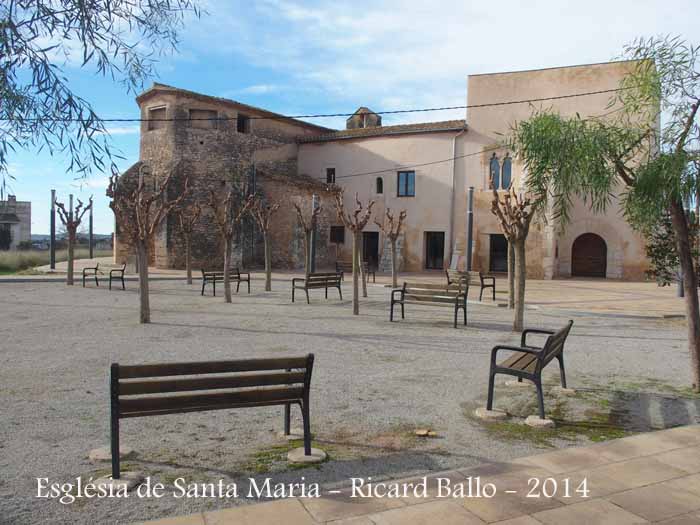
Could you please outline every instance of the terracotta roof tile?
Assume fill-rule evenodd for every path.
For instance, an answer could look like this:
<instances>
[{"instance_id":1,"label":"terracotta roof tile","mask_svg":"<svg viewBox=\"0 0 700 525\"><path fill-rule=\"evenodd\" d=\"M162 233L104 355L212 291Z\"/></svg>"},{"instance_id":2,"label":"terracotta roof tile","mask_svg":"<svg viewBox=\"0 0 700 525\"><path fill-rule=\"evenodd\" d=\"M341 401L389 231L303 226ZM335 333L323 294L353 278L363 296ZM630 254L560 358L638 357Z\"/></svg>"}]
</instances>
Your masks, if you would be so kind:
<instances>
[{"instance_id":1,"label":"terracotta roof tile","mask_svg":"<svg viewBox=\"0 0 700 525\"><path fill-rule=\"evenodd\" d=\"M373 137L403 134L428 133L435 132L456 131L466 129L466 124L465 120L449 120L443 121L385 126L381 126L344 130L313 136L304 136L297 139L299 143L309 143Z\"/></svg>"}]
</instances>

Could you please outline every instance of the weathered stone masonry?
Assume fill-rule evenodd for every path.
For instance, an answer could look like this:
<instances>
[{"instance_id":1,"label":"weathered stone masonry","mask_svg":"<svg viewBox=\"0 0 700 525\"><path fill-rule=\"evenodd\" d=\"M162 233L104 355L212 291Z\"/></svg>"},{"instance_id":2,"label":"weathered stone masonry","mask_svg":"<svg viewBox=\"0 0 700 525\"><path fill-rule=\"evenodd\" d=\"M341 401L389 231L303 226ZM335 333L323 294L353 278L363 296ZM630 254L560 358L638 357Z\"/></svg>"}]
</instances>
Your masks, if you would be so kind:
<instances>
[{"instance_id":1,"label":"weathered stone masonry","mask_svg":"<svg viewBox=\"0 0 700 525\"><path fill-rule=\"evenodd\" d=\"M312 194L319 194L322 208L317 239L317 265L324 268L333 264L332 253L328 248L328 230L335 213L325 185L316 180L297 174L296 139L306 134L316 134L328 131L324 128L291 119L242 104L156 84L137 98L142 116L140 159L151 167L155 179L161 181L172 171L173 191L180 191L187 176L190 187L189 201L197 200L204 210L194 232L192 251L194 268L217 268L223 263L222 246L217 228L207 204L211 191L225 191L227 183L234 181L245 185L265 198L281 204L280 210L273 216L271 228L274 268L302 268L304 261L302 237L291 202L301 202L310 210ZM179 230L176 217L172 214L165 221L152 246L151 263L160 268L184 268L184 239ZM264 254L262 236L252 218L246 216L237 233L232 254L234 264L249 268L263 265ZM119 263L128 257L129 247L117 234L118 241L115 245L115 257ZM139 169L135 166L122 177L136 177Z\"/></svg>"}]
</instances>

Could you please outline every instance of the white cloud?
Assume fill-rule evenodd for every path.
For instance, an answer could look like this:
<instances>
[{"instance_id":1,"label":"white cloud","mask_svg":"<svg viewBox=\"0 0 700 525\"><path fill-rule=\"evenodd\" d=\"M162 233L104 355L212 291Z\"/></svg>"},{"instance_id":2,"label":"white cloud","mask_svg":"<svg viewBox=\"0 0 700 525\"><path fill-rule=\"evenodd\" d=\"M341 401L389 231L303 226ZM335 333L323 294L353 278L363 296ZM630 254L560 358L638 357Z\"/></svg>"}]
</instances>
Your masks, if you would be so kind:
<instances>
[{"instance_id":1,"label":"white cloud","mask_svg":"<svg viewBox=\"0 0 700 525\"><path fill-rule=\"evenodd\" d=\"M140 126L136 125L131 126L126 126L106 127L108 134L113 135L132 135L140 133Z\"/></svg>"},{"instance_id":2,"label":"white cloud","mask_svg":"<svg viewBox=\"0 0 700 525\"><path fill-rule=\"evenodd\" d=\"M322 1L311 5L292 0L267 0L255 3L209 0L206 7L210 15L190 26L183 35L183 40L201 51L239 58L257 68L266 68L291 78L292 89L313 91L318 111L325 111L330 100L343 102L344 110L351 111L360 105L367 105L376 110L464 104L466 99L466 78L469 74L607 61L620 52L623 44L640 35L679 33L691 39L695 33L694 22L700 12L698 4L685 0L659 2L628 0L613 2L603 0L575 3L556 0L527 2L497 0L487 3L408 0L337 2ZM428 117L442 119L463 117L462 111L387 117L387 120L416 121ZM264 92L266 88L250 86L251 94ZM674 12L685 12L683 17L667 16Z\"/></svg>"},{"instance_id":3,"label":"white cloud","mask_svg":"<svg viewBox=\"0 0 700 525\"><path fill-rule=\"evenodd\" d=\"M230 90L223 93L222 92L222 96L227 98L232 97L239 95L262 95L280 91L282 88L282 86L275 84L255 84L240 89Z\"/></svg>"}]
</instances>

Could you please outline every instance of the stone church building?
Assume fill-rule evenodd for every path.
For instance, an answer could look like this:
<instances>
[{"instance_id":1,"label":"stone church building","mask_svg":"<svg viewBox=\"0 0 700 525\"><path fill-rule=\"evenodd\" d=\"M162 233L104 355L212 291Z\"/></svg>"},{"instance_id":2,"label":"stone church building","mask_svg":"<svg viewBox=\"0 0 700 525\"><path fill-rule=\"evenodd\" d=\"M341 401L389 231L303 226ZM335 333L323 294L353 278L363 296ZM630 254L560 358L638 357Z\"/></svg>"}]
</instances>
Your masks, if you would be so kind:
<instances>
[{"instance_id":1,"label":"stone church building","mask_svg":"<svg viewBox=\"0 0 700 525\"><path fill-rule=\"evenodd\" d=\"M412 272L466 266L468 199L473 193L473 225L472 268L495 272L506 271L507 244L491 211L491 178L499 188L518 187L523 175L520 165L499 143L517 121L528 118L535 109L551 108L564 115L599 116L610 110L608 104L613 91L635 62L607 63L514 72L472 75L468 78L465 119L383 126L381 116L362 106L347 120L346 129L332 130L236 102L157 84L136 98L142 115L140 158L161 173L175 169L179 178L188 173L193 190L192 198L206 200L209 191L231 177L243 178L267 199L283 203L273 226L273 267L298 268L303 266L302 236L291 202L304 203L310 211L311 194L319 194L322 208L317 247L317 267L330 267L336 259L350 260L351 238L337 219L327 186L334 183L345 190L346 207L351 210L356 192L362 201L375 200L374 217L380 219L386 209L407 210L406 231L400 242L401 270ZM604 215L596 215L582 203L575 204L570 223L564 228L555 221L533 225L527 244L529 276L548 279L568 276L601 277L632 280L642 279L647 266L642 239L625 221L615 200ZM158 267L184 267L182 242L173 217L168 218L153 246L153 261ZM222 257L214 224L204 215L193 249L196 267L213 265ZM252 220L242 224L233 259L247 268L262 264L262 244ZM381 270L389 268L387 243L372 220L363 234L363 257ZM525 101L594 92L594 94L529 102L495 105L491 103ZM114 248L116 257L123 260L128 250L123 244Z\"/></svg>"}]
</instances>

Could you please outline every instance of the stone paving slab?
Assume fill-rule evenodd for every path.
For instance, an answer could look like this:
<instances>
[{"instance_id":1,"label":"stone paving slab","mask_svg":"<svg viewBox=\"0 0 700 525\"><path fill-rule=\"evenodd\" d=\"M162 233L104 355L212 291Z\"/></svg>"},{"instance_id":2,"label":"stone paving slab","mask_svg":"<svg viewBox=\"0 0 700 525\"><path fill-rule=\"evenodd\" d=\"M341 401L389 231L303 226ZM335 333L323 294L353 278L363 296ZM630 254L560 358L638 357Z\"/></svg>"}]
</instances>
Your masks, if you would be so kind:
<instances>
[{"instance_id":1,"label":"stone paving slab","mask_svg":"<svg viewBox=\"0 0 700 525\"><path fill-rule=\"evenodd\" d=\"M615 524L662 523L677 525L700 523L700 480L698 454L700 438L700 424L629 437L603 444L567 449L508 462L486 464L482 466L429 475L424 496L380 497L354 497L348 488L316 498L293 498L147 522L151 525L299 524L376 525L411 524L474 524L495 523L501 525ZM482 497L465 497L469 487L475 492L477 478L482 488ZM440 493L439 478L445 478L453 494ZM590 494L586 497L576 492L585 477ZM484 497L489 492L482 487L491 482L496 490L492 497ZM423 478L390 481L397 484L415 483ZM458 487L462 488L462 497L453 496Z\"/></svg>"}]
</instances>

